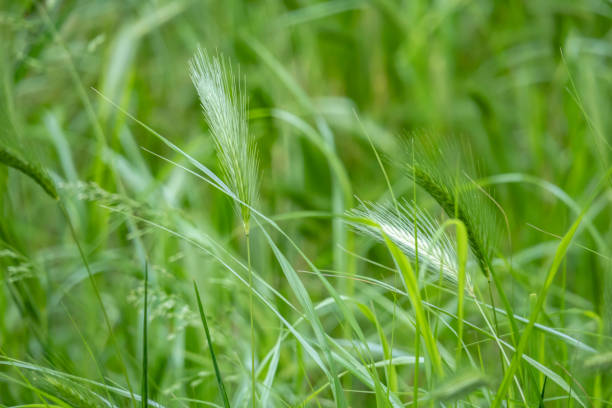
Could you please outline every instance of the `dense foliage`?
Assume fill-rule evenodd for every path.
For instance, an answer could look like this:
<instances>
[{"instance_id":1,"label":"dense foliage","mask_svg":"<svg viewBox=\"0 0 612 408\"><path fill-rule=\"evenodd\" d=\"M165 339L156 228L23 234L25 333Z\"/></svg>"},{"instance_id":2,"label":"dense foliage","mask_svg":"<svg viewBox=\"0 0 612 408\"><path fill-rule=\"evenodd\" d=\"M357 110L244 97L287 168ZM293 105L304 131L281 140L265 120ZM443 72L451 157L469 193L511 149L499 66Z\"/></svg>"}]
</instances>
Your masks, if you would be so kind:
<instances>
[{"instance_id":1,"label":"dense foliage","mask_svg":"<svg viewBox=\"0 0 612 408\"><path fill-rule=\"evenodd\" d=\"M611 157L612 114L612 2L601 0L474 1L374 0L163 1L3 0L0 7L0 407L141 406L324 407L478 406L605 407L612 401Z\"/></svg>"}]
</instances>

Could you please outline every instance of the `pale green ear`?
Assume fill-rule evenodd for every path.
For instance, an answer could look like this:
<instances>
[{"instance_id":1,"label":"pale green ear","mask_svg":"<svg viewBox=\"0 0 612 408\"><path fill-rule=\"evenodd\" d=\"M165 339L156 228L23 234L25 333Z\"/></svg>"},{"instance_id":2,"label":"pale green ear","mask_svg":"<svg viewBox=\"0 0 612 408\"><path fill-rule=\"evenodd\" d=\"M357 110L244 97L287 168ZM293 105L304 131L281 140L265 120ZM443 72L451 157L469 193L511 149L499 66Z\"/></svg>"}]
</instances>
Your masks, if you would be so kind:
<instances>
[{"instance_id":1,"label":"pale green ear","mask_svg":"<svg viewBox=\"0 0 612 408\"><path fill-rule=\"evenodd\" d=\"M189 64L189 71L191 79L197 91L201 103L202 111L209 127L215 145L220 166L224 181L243 204L236 202L236 207L241 217L246 232L248 233L250 222L250 207L256 201L259 186L258 155L254 140L248 130L247 105L247 99L244 89L240 82L240 78L235 78L231 66L222 55L211 56L199 47Z\"/></svg>"}]
</instances>

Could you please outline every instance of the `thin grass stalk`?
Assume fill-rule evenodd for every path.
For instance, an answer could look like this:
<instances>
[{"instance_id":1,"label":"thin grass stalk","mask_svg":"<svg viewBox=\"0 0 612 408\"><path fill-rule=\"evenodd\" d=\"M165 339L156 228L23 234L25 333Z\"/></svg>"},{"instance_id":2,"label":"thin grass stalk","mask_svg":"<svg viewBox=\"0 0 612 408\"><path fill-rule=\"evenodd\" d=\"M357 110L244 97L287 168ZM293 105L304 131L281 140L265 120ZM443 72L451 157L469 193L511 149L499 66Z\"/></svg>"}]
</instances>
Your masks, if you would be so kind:
<instances>
[{"instance_id":1,"label":"thin grass stalk","mask_svg":"<svg viewBox=\"0 0 612 408\"><path fill-rule=\"evenodd\" d=\"M253 408L257 406L255 359L255 341L253 311L253 289L250 247L250 233L251 205L255 202L257 194L258 178L258 161L254 141L248 130L247 111L247 101L242 84L235 80L230 67L230 72L226 74L226 61L221 57L209 57L205 51L199 49L190 62L190 76L199 96L203 113L209 125L225 181L240 200L248 205L241 204L237 200L234 204L242 220L246 240L249 280L250 349L251 359L251 395Z\"/></svg>"},{"instance_id":2,"label":"thin grass stalk","mask_svg":"<svg viewBox=\"0 0 612 408\"><path fill-rule=\"evenodd\" d=\"M251 361L251 378L252 406L255 408L257 400L256 389L255 355L255 351L253 348L255 344L253 302L253 275L251 261L250 234L248 230L246 230L246 245L247 257L249 292L250 325Z\"/></svg>"},{"instance_id":3,"label":"thin grass stalk","mask_svg":"<svg viewBox=\"0 0 612 408\"><path fill-rule=\"evenodd\" d=\"M132 404L133 406L135 400L133 391L125 363L124 361L107 313L88 261L82 248L75 229L67 210L62 201L61 200L57 202L67 222L72 237L75 243L86 270L96 298L101 308L106 326L109 332L109 336L118 356L119 356L121 370L124 377L131 397Z\"/></svg>"},{"instance_id":4,"label":"thin grass stalk","mask_svg":"<svg viewBox=\"0 0 612 408\"><path fill-rule=\"evenodd\" d=\"M266 47L251 36L242 35L243 40L255 53L277 76L303 107L314 116L319 134L323 143L332 154L336 155L334 136L325 119L316 108L307 94L284 67ZM332 205L334 213L339 214L352 207L352 196L350 183L343 185L340 178L332 177ZM353 247L353 241L352 234L343 227L342 219L333 219L332 224L334 241L344 246ZM345 267L350 271L354 271L354 264L346 258L344 253L337 244L333 249L334 255L334 268L342 271ZM352 282L349 281L347 289L350 295Z\"/></svg>"},{"instance_id":5,"label":"thin grass stalk","mask_svg":"<svg viewBox=\"0 0 612 408\"><path fill-rule=\"evenodd\" d=\"M353 108L353 113L357 120L360 126L362 131L366 136L380 168L388 188L393 204L398 216L400 216L400 208L392 187L389 177L378 152L369 133L363 124L356 111ZM397 392L397 376L395 368L392 364L388 370L388 381L389 385L387 388L387 400L389 397L388 393L391 391ZM395 317L397 298L395 292L393 295L393 312L391 334L391 346L386 345L389 349L389 360L393 362L393 348L395 324ZM386 338L382 336L382 341L386 344ZM379 328L378 320L376 318L376 324ZM418 269L418 254L417 256L417 271ZM418 365L418 360L416 364Z\"/></svg>"},{"instance_id":6,"label":"thin grass stalk","mask_svg":"<svg viewBox=\"0 0 612 408\"><path fill-rule=\"evenodd\" d=\"M433 335L427 322L423 308L416 277L408 260L404 254L390 238L383 232L385 242L403 278L405 286L409 294L415 313L416 319L419 323L421 335L423 336L429 356L430 356L434 370L440 377L444 377L444 372L441 358L438 352Z\"/></svg>"},{"instance_id":7,"label":"thin grass stalk","mask_svg":"<svg viewBox=\"0 0 612 408\"><path fill-rule=\"evenodd\" d=\"M500 363L502 367L502 372L506 372L504 364L509 365L510 361L504 350L503 346L508 344L501 340L488 318L481 306L481 302L476 299L480 298L484 299L484 296L480 292L477 286L474 286L474 290L476 298L474 300L475 305L481 314L485 323L489 329L491 333L485 333L489 336L494 340L500 352L501 358L502 356ZM514 375L514 380L518 391L521 398L526 407L527 405L526 399L524 393L520 385L518 378ZM513 392L511 388L511 393L510 397L507 401L513 401Z\"/></svg>"},{"instance_id":8,"label":"thin grass stalk","mask_svg":"<svg viewBox=\"0 0 612 408\"><path fill-rule=\"evenodd\" d=\"M52 35L54 40L66 56L68 70L71 80L74 84L79 98L84 108L92 127L96 141L96 152L93 165L94 169L94 178L99 185L104 185L104 176L105 164L103 159L104 155L103 153L104 149L109 147L105 134L82 80L76 67L72 55L50 17L47 10L47 6L41 3L38 8L44 20ZM137 233L137 229L128 217L127 224L130 232L134 237L134 245L138 254L143 254L143 246L140 235ZM122 181L118 176L113 165L107 166L113 177L113 180L118 189L123 192L124 188ZM107 226L105 219L105 215L101 213L96 218L96 224L101 231L105 231ZM91 88L96 92L99 93L95 88Z\"/></svg>"},{"instance_id":9,"label":"thin grass stalk","mask_svg":"<svg viewBox=\"0 0 612 408\"><path fill-rule=\"evenodd\" d=\"M86 349L88 353L95 365L101 380L104 385L104 390L109 401L112 400L109 389L107 388L109 385L103 372L103 368L94 354L90 346L87 342L82 332L66 306L62 303L67 314L74 328L78 334Z\"/></svg>"},{"instance_id":10,"label":"thin grass stalk","mask_svg":"<svg viewBox=\"0 0 612 408\"><path fill-rule=\"evenodd\" d=\"M249 206L250 210L268 223L285 238L311 268L315 270L321 281L330 292L338 304L342 304L341 300L316 267L299 247L276 222L240 199L211 171L160 134L126 111L102 94L98 92L101 97L155 136L165 144L184 156L206 176L200 174L164 157L151 152L154 155L199 178L230 197L242 205ZM261 294L255 292L261 301L273 310L278 317L301 343L323 371L331 378L330 382L334 384L333 389L337 404L341 407L346 407L343 391L333 379L336 378L335 371L329 352L327 356L330 363L331 373L327 371L314 350L305 341L302 337L271 305ZM191 240L172 230L159 226L164 230L174 235L186 240L215 258L245 284L249 285L247 281L242 279L233 269L214 254ZM276 248L268 235L263 230L274 251ZM150 221L133 215L130 216L150 224ZM356 322L352 321L352 325L358 329Z\"/></svg>"},{"instance_id":11,"label":"thin grass stalk","mask_svg":"<svg viewBox=\"0 0 612 408\"><path fill-rule=\"evenodd\" d=\"M493 272L486 276L487 280L487 285L488 293L492 308L493 324L495 331L496 336L499 336L499 328L495 304L495 300L493 295L491 277L495 273ZM499 362L500 364L501 372L505 374L506 368L504 364L504 359L505 355L503 355L503 351L500 346L499 352L501 357ZM506 403L508 407L511 407L511 402L507 399ZM512 333L513 344L515 344L515 337ZM498 291L503 292L500 288ZM508 312L506 315L508 316Z\"/></svg>"},{"instance_id":12,"label":"thin grass stalk","mask_svg":"<svg viewBox=\"0 0 612 408\"><path fill-rule=\"evenodd\" d=\"M459 367L462 355L463 334L464 302L466 283L467 278L466 273L467 258L468 254L467 232L464 224L457 219L447 221L446 225L454 224L456 229L457 257L458 274L457 281L458 281L457 288L457 337L456 366Z\"/></svg>"},{"instance_id":13,"label":"thin grass stalk","mask_svg":"<svg viewBox=\"0 0 612 408\"><path fill-rule=\"evenodd\" d=\"M392 361L392 351L385 335L382 327L375 313L374 306L373 304L369 309L366 305L358 304L362 312L375 326L383 349L383 355L385 359ZM390 364L389 367L385 367L385 372L388 386L386 396L388 401L390 391L397 392L397 375L394 364Z\"/></svg>"},{"instance_id":14,"label":"thin grass stalk","mask_svg":"<svg viewBox=\"0 0 612 408\"><path fill-rule=\"evenodd\" d=\"M414 378L413 383L413 398L414 406L418 408L419 386L419 374L420 340L418 333L420 332L419 322L416 320L415 327L415 337L414 341L415 355ZM418 283L420 270L419 263L418 234L416 206L413 209L413 220L414 226L413 230L415 245L415 256L416 278ZM413 201L416 202L416 179L414 175L415 170L413 166ZM413 145L412 154L413 163L415 159L415 156L414 146ZM411 141L414 145L414 140Z\"/></svg>"},{"instance_id":15,"label":"thin grass stalk","mask_svg":"<svg viewBox=\"0 0 612 408\"><path fill-rule=\"evenodd\" d=\"M501 404L501 400L503 399L510 384L512 378L519 367L519 363L527 345L529 337L541 310L551 285L562 261L566 254L572 239L581 222L583 215L578 217L564 237L558 247L544 284L538 296L536 304L530 316L529 322L523 331L511 363L503 378L498 390L495 398L492 404L492 408L496 408Z\"/></svg>"},{"instance_id":16,"label":"thin grass stalk","mask_svg":"<svg viewBox=\"0 0 612 408\"><path fill-rule=\"evenodd\" d=\"M193 282L196 299L198 304L198 308L201 320L204 328L209 350L213 364L214 369L217 382L218 389L223 401L225 408L230 408L230 404L227 395L219 367L217 362L216 355L214 349L207 322L199 292L195 279Z\"/></svg>"},{"instance_id":17,"label":"thin grass stalk","mask_svg":"<svg viewBox=\"0 0 612 408\"><path fill-rule=\"evenodd\" d=\"M96 153L94 157L94 169L95 179L98 184L103 185L104 169L103 150L108 144L103 130L97 118L96 114L90 101L73 60L72 56L57 30L47 11L47 6L42 3L38 3L38 8L46 25L50 31L54 40L66 57L68 71L71 79L75 86L78 95L85 109L85 111L91 123L96 139Z\"/></svg>"},{"instance_id":18,"label":"thin grass stalk","mask_svg":"<svg viewBox=\"0 0 612 408\"><path fill-rule=\"evenodd\" d=\"M20 368L20 367L13 365L12 367L17 371L18 375L22 378L24 382L29 388L33 390L33 391L39 399L43 402L44 406L48 408L48 404L46 400L41 393L41 392L38 388L34 387L26 376L22 372ZM6 358L6 354L0 344L0 354L2 354Z\"/></svg>"},{"instance_id":19,"label":"thin grass stalk","mask_svg":"<svg viewBox=\"0 0 612 408\"><path fill-rule=\"evenodd\" d=\"M359 124L363 133L365 134L376 158L378 165L381 170L391 197L392 202L396 211L399 215L400 212L398 202L395 196L389 177L378 152L369 133L365 128L361 120L357 114L357 113L353 108L353 113ZM414 197L415 202L417 197Z\"/></svg>"},{"instance_id":20,"label":"thin grass stalk","mask_svg":"<svg viewBox=\"0 0 612 408\"><path fill-rule=\"evenodd\" d=\"M145 263L144 290L144 299L143 322L143 348L142 365L143 363L142 372L142 394L141 403L142 408L148 408L148 353L147 330L148 322L147 317L148 303L148 263Z\"/></svg>"}]
</instances>

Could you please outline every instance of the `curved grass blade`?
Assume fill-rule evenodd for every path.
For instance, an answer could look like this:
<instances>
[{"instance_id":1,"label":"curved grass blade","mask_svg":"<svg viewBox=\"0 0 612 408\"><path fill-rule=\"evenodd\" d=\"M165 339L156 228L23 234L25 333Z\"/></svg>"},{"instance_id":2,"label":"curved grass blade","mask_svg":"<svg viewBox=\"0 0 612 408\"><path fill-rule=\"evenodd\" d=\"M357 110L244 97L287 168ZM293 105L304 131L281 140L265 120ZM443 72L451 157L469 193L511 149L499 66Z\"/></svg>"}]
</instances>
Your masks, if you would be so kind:
<instances>
[{"instance_id":1,"label":"curved grass blade","mask_svg":"<svg viewBox=\"0 0 612 408\"><path fill-rule=\"evenodd\" d=\"M370 322L371 322L375 325L382 347L384 359L391 361L392 359L392 351L383 329L374 311L370 308L364 304L358 302L357 306ZM385 368L386 378L387 376L388 391L397 393L398 387L397 370L393 364L389 364L389 366Z\"/></svg>"},{"instance_id":2,"label":"curved grass blade","mask_svg":"<svg viewBox=\"0 0 612 408\"><path fill-rule=\"evenodd\" d=\"M329 367L329 372L326 372L329 381L333 386L332 391L338 407L346 407L347 403L345 398L344 391L339 381L339 377L332 359L332 353L325 335L325 331L322 324L315 311L312 301L308 292L299 278L297 273L283 253L279 249L265 229L261 229L281 268L295 295L303 308L314 331L317 340L326 355Z\"/></svg>"},{"instance_id":3,"label":"curved grass blade","mask_svg":"<svg viewBox=\"0 0 612 408\"><path fill-rule=\"evenodd\" d=\"M229 401L225 389L220 371L218 366L211 339L207 322L196 282L194 280L194 289L198 305L200 316L204 327L207 340L214 368L220 395L222 396L223 402L225 408L230 408Z\"/></svg>"},{"instance_id":4,"label":"curved grass blade","mask_svg":"<svg viewBox=\"0 0 612 408\"><path fill-rule=\"evenodd\" d=\"M9 366L36 372L42 375L48 375L60 378L69 379L92 386L104 389L123 397L128 398L132 401L140 402L142 397L126 389L121 388L117 386L106 385L106 384L85 378L37 365L25 362L4 356L0 356L0 366ZM149 405L156 408L164 408L164 406L154 401L149 400Z\"/></svg>"},{"instance_id":5,"label":"curved grass blade","mask_svg":"<svg viewBox=\"0 0 612 408\"><path fill-rule=\"evenodd\" d=\"M400 249L387 235L383 233L384 239L387 246L402 276L412 304L415 311L415 315L429 355L433 363L434 370L439 376L444 377L444 371L441 358L424 312L417 281L412 268L406 256Z\"/></svg>"},{"instance_id":6,"label":"curved grass blade","mask_svg":"<svg viewBox=\"0 0 612 408\"><path fill-rule=\"evenodd\" d=\"M454 224L456 228L457 256L457 264L458 268L457 275L457 313L458 317L457 322L457 334L458 340L456 356L457 366L458 366L461 359L461 353L463 341L464 300L466 283L467 279L466 270L468 251L468 237L466 227L460 220L453 219L448 221L444 224Z\"/></svg>"}]
</instances>

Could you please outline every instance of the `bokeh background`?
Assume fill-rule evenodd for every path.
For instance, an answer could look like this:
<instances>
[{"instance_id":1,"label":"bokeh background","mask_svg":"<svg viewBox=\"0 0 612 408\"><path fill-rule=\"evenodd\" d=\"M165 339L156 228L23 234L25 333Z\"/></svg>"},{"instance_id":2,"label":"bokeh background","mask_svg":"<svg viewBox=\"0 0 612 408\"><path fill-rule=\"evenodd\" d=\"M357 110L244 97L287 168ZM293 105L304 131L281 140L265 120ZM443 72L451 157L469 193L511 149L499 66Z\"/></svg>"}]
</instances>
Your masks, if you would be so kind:
<instances>
[{"instance_id":1,"label":"bokeh background","mask_svg":"<svg viewBox=\"0 0 612 408\"><path fill-rule=\"evenodd\" d=\"M101 94L215 171L218 167L213 144L186 66L198 46L225 56L244 83L249 102L249 126L257 141L262 172L259 206L267 215L295 214L278 222L321 270L348 270L382 279L391 276L366 264L346 249L386 264L391 261L385 248L355 236L337 219L305 216L343 212L358 204L356 198L382 202L389 199L388 188L366 134L370 136L384 163L396 196L411 198L413 183L405 174L406 142L413 133L425 134L437 144L460 139L468 154L456 150L441 167L460 159L484 183L506 214L510 240L501 220L496 239L499 257L513 258L514 269L500 267L501 276L517 313L528 316L529 294L539 291L555 248L597 186L610 167L612 119L612 3L605 1L330 0L326 1L14 1L4 0L0 9L0 55L3 127L0 140L45 168L57 184L89 262L122 354L117 354L61 208L34 183L15 171L0 167L0 222L3 280L0 296L0 351L1 355L98 381L103 376L126 388L122 364L137 391L141 367L143 271L145 259L151 264L150 397L169 406L191 406L186 398L219 402L211 364L198 317L191 284L194 278L200 285L220 363L233 404L245 405L249 394L248 289L226 269L186 241L136 217L172 226L184 236L205 242L211 237L234 256L244 260L244 240L230 199L156 154L188 166L188 162L103 98ZM609 345L610 194L607 186L588 210L588 226L581 229L557 279L543 323L557 327L602 351ZM290 337L281 344L270 405L301 404L325 380ZM530 351L586 396L594 406L605 406L612 390L609 375L582 375L580 358L540 334ZM26 382L61 396L69 387L44 374L8 366L0 368L0 403L6 406L40 401ZM263 279L291 301L296 301L264 238L254 234L253 263ZM280 341L281 323L264 305L256 303L258 362ZM352 406L372 406L376 401L357 380L345 383ZM330 278L339 291L372 300L368 285ZM300 276L312 299L318 302L330 296L317 278L304 272ZM276 234L280 247L297 271L309 269L293 248ZM399 328L395 338L399 348L411 349L411 328ZM331 336L342 337L346 331L331 314L324 322ZM275 307L292 322L301 315L279 300ZM411 390L412 368L402 371L399 388ZM327 389L305 404L333 404ZM351 184L339 185L332 162L339 164ZM483 340L485 360L498 358L494 346ZM422 205L441 215L425 193L417 192ZM544 376L537 372L530 396L538 395ZM501 374L498 361L486 363L492 379ZM391 313L380 317L384 330L391 334ZM376 339L376 327L363 321L365 331ZM549 395L564 394L549 383ZM567 406L552 399L547 406Z\"/></svg>"}]
</instances>

